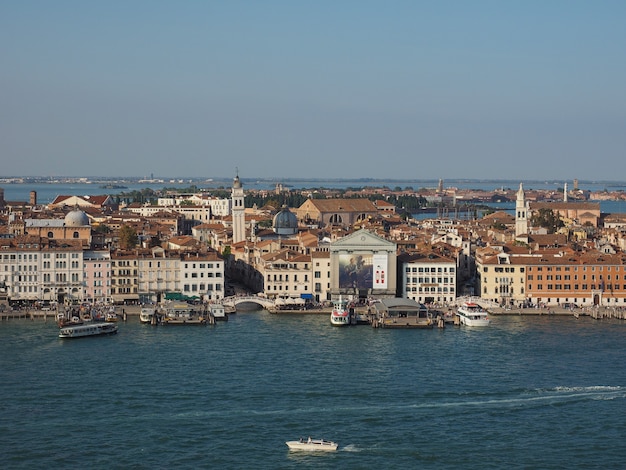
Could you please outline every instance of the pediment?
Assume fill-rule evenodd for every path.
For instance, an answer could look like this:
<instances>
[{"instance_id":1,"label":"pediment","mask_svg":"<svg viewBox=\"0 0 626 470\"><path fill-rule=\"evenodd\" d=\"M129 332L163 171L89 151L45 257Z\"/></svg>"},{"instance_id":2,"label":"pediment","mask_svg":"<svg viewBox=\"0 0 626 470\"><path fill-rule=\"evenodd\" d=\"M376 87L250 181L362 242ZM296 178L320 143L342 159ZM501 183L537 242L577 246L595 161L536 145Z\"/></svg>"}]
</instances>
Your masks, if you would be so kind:
<instances>
[{"instance_id":1,"label":"pediment","mask_svg":"<svg viewBox=\"0 0 626 470\"><path fill-rule=\"evenodd\" d=\"M355 249L364 248L371 249L376 248L388 250L390 249L395 251L395 243L389 241L372 233L366 229L361 229L340 239L332 244L332 249Z\"/></svg>"}]
</instances>

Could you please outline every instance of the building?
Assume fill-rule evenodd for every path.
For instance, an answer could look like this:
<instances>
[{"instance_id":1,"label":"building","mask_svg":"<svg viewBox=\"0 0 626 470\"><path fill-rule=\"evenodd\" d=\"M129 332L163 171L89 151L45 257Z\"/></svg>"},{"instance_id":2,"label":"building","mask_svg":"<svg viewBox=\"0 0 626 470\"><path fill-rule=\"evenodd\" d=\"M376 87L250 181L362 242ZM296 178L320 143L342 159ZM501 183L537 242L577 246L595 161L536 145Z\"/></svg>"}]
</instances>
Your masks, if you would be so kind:
<instances>
[{"instance_id":1,"label":"building","mask_svg":"<svg viewBox=\"0 0 626 470\"><path fill-rule=\"evenodd\" d=\"M457 263L454 258L443 256L433 251L426 252L404 253L398 256L399 276L399 297L411 299L417 302L429 304L438 303L453 303L457 294Z\"/></svg>"},{"instance_id":2,"label":"building","mask_svg":"<svg viewBox=\"0 0 626 470\"><path fill-rule=\"evenodd\" d=\"M482 299L492 301L503 306L518 306L526 303L526 266L527 258L519 256L513 256L501 247L490 247L482 250L477 250L476 257L476 275L479 294Z\"/></svg>"},{"instance_id":3,"label":"building","mask_svg":"<svg viewBox=\"0 0 626 470\"><path fill-rule=\"evenodd\" d=\"M223 299L225 291L224 264L223 258L216 251L210 251L207 253L188 253L180 255L180 280L183 296L208 302Z\"/></svg>"},{"instance_id":4,"label":"building","mask_svg":"<svg viewBox=\"0 0 626 470\"><path fill-rule=\"evenodd\" d=\"M571 202L531 202L530 207L531 214L543 209L547 209L551 210L563 220L567 222L566 225L588 225L592 227L598 227L601 216L600 204L592 202L580 202L575 201Z\"/></svg>"},{"instance_id":5,"label":"building","mask_svg":"<svg viewBox=\"0 0 626 470\"><path fill-rule=\"evenodd\" d=\"M114 303L119 304L133 304L139 302L139 289L138 284L139 280L138 261L138 254L135 252L116 251L111 253L111 298Z\"/></svg>"},{"instance_id":6,"label":"building","mask_svg":"<svg viewBox=\"0 0 626 470\"><path fill-rule=\"evenodd\" d=\"M330 292L331 288L331 274L330 251L316 251L311 253L312 276L313 280L313 299L317 302L331 301L331 296Z\"/></svg>"},{"instance_id":7,"label":"building","mask_svg":"<svg viewBox=\"0 0 626 470\"><path fill-rule=\"evenodd\" d=\"M48 204L48 208L77 207L88 209L88 208L97 209L111 209L116 207L116 205L111 197L107 195L89 195L85 196L63 195L58 195L52 203Z\"/></svg>"},{"instance_id":8,"label":"building","mask_svg":"<svg viewBox=\"0 0 626 470\"><path fill-rule=\"evenodd\" d=\"M528 233L528 205L525 199L522 182L520 184L519 189L517 193L516 203L515 224L515 234L516 238Z\"/></svg>"},{"instance_id":9,"label":"building","mask_svg":"<svg viewBox=\"0 0 626 470\"><path fill-rule=\"evenodd\" d=\"M55 240L30 235L13 238L0 239L0 282L5 284L7 299L12 302L20 302L31 303L39 300L52 301L63 303L74 303L81 302L84 296L83 287L83 248L81 242L76 240Z\"/></svg>"},{"instance_id":10,"label":"building","mask_svg":"<svg viewBox=\"0 0 626 470\"><path fill-rule=\"evenodd\" d=\"M171 252L166 250L161 247L154 247L154 248L140 252L137 257L138 282L137 287L138 298L141 303L159 303L165 298L165 294L169 292L181 292L179 271L180 267L180 255L175 252Z\"/></svg>"},{"instance_id":11,"label":"building","mask_svg":"<svg viewBox=\"0 0 626 470\"><path fill-rule=\"evenodd\" d=\"M204 194L182 194L174 196L162 197L157 199L157 204L163 208L171 208L180 212L179 209L189 207L200 207L206 209L210 209L210 215L213 217L225 217L229 215L231 211L231 201L232 200L208 196Z\"/></svg>"},{"instance_id":12,"label":"building","mask_svg":"<svg viewBox=\"0 0 626 470\"><path fill-rule=\"evenodd\" d=\"M263 280L263 291L268 298L290 298L313 299L311 257L289 249L280 249L282 250L261 255L256 267Z\"/></svg>"},{"instance_id":13,"label":"building","mask_svg":"<svg viewBox=\"0 0 626 470\"><path fill-rule=\"evenodd\" d=\"M595 306L622 307L626 306L626 257L622 254L607 254L594 251L582 253L545 253L541 256L527 260L526 280L528 300L533 304L550 306L574 303L580 306Z\"/></svg>"},{"instance_id":14,"label":"building","mask_svg":"<svg viewBox=\"0 0 626 470\"><path fill-rule=\"evenodd\" d=\"M111 259L109 251L95 251L89 250L83 252L84 290L83 295L83 299L88 302L103 302L107 303L111 302Z\"/></svg>"},{"instance_id":15,"label":"building","mask_svg":"<svg viewBox=\"0 0 626 470\"><path fill-rule=\"evenodd\" d=\"M330 247L331 282L331 295L335 298L342 296L352 296L356 298L366 298L371 296L384 297L396 297L396 244L378 236L365 229L361 229L332 243Z\"/></svg>"},{"instance_id":16,"label":"building","mask_svg":"<svg viewBox=\"0 0 626 470\"><path fill-rule=\"evenodd\" d=\"M356 223L378 216L378 209L370 200L363 198L356 198L354 199L308 199L297 209L296 214L299 221L308 226L314 225L318 227L324 227L330 225L336 225L344 227L353 227Z\"/></svg>"},{"instance_id":17,"label":"building","mask_svg":"<svg viewBox=\"0 0 626 470\"><path fill-rule=\"evenodd\" d=\"M67 213L63 219L36 219L28 218L24 220L24 225L23 234L52 239L57 239L80 240L85 248L89 248L91 244L91 227L89 218L85 212L76 208Z\"/></svg>"},{"instance_id":18,"label":"building","mask_svg":"<svg viewBox=\"0 0 626 470\"><path fill-rule=\"evenodd\" d=\"M234 180L231 192L232 204L232 228L233 232L232 239L233 244L235 244L245 240L245 221L244 192L242 184L237 173Z\"/></svg>"}]
</instances>

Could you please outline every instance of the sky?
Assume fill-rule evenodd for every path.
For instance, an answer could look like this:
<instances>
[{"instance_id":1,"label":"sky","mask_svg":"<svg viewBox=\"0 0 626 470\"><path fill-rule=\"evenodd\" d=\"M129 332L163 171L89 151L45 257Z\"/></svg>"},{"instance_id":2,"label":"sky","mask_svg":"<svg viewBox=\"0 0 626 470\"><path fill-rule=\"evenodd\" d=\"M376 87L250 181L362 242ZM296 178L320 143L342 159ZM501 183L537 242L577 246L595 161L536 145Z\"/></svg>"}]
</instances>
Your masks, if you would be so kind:
<instances>
[{"instance_id":1,"label":"sky","mask_svg":"<svg viewBox=\"0 0 626 470\"><path fill-rule=\"evenodd\" d=\"M243 178L558 179L626 180L626 2L619 0L456 0L407 1L335 0L331 1L91 0L0 0L0 176L90 176L231 177L237 173Z\"/></svg>"}]
</instances>

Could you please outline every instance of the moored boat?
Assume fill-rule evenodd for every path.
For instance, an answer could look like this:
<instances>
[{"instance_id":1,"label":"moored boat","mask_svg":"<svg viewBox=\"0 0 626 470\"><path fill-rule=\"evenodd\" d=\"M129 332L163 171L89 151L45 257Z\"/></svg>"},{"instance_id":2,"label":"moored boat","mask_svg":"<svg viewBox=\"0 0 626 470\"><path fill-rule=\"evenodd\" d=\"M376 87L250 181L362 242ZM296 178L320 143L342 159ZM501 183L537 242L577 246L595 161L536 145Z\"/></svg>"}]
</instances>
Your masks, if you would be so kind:
<instances>
[{"instance_id":1,"label":"moored boat","mask_svg":"<svg viewBox=\"0 0 626 470\"><path fill-rule=\"evenodd\" d=\"M228 320L228 316L226 313L224 305L223 305L219 303L212 303L214 304L210 304L209 311L215 321L226 321Z\"/></svg>"},{"instance_id":2,"label":"moored boat","mask_svg":"<svg viewBox=\"0 0 626 470\"><path fill-rule=\"evenodd\" d=\"M148 324L152 323L155 313L155 309L151 307L142 307L140 313L140 318L139 318L141 323Z\"/></svg>"},{"instance_id":3,"label":"moored boat","mask_svg":"<svg viewBox=\"0 0 626 470\"><path fill-rule=\"evenodd\" d=\"M330 321L332 325L337 326L346 326L350 324L350 313L347 305L347 301L343 301L341 298L333 303L333 308L330 317Z\"/></svg>"},{"instance_id":4,"label":"moored boat","mask_svg":"<svg viewBox=\"0 0 626 470\"><path fill-rule=\"evenodd\" d=\"M461 324L468 326L487 326L490 324L490 320L488 316L488 312L479 304L472 302L465 302L457 309L457 315Z\"/></svg>"},{"instance_id":5,"label":"moored boat","mask_svg":"<svg viewBox=\"0 0 626 470\"><path fill-rule=\"evenodd\" d=\"M60 329L59 334L59 338L74 338L92 336L115 334L118 330L118 324L106 322L88 322L90 323L70 326L65 326Z\"/></svg>"},{"instance_id":6,"label":"moored boat","mask_svg":"<svg viewBox=\"0 0 626 470\"><path fill-rule=\"evenodd\" d=\"M300 438L299 440L291 441L287 441L286 444L290 450L295 451L336 451L339 445L335 442L322 439L313 439L309 437L308 439Z\"/></svg>"}]
</instances>

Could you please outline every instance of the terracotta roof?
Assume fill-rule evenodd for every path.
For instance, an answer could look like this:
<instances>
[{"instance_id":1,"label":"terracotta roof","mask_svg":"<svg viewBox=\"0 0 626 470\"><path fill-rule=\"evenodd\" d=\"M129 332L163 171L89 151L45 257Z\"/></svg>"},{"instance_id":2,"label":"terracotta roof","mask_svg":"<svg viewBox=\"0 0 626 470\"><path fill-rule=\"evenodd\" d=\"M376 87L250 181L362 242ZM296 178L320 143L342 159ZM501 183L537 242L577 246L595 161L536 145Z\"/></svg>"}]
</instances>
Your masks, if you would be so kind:
<instances>
[{"instance_id":1,"label":"terracotta roof","mask_svg":"<svg viewBox=\"0 0 626 470\"><path fill-rule=\"evenodd\" d=\"M309 202L317 209L321 212L376 212L377 208L370 200L362 198L357 198L355 199L310 199Z\"/></svg>"}]
</instances>

